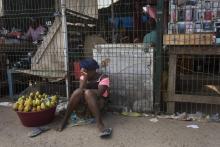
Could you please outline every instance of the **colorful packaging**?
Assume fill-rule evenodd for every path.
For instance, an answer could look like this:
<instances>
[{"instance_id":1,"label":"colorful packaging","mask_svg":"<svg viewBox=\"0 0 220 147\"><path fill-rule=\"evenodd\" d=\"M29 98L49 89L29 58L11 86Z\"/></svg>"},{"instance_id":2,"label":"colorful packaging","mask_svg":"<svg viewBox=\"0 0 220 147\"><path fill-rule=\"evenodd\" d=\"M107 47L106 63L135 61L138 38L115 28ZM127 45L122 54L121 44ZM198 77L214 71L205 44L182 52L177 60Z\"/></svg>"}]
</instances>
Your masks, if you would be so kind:
<instances>
[{"instance_id":1,"label":"colorful packaging","mask_svg":"<svg viewBox=\"0 0 220 147\"><path fill-rule=\"evenodd\" d=\"M193 10L192 6L186 6L185 9L185 21L192 21L193 17Z\"/></svg>"},{"instance_id":2,"label":"colorful packaging","mask_svg":"<svg viewBox=\"0 0 220 147\"><path fill-rule=\"evenodd\" d=\"M202 7L207 10L210 10L212 6L212 5L211 1L205 1L202 3Z\"/></svg>"},{"instance_id":3,"label":"colorful packaging","mask_svg":"<svg viewBox=\"0 0 220 147\"><path fill-rule=\"evenodd\" d=\"M202 23L200 22L196 22L194 28L195 32L202 32Z\"/></svg>"},{"instance_id":4,"label":"colorful packaging","mask_svg":"<svg viewBox=\"0 0 220 147\"><path fill-rule=\"evenodd\" d=\"M184 34L186 31L186 27L185 22L178 22L177 25L179 35L180 34Z\"/></svg>"},{"instance_id":5,"label":"colorful packaging","mask_svg":"<svg viewBox=\"0 0 220 147\"><path fill-rule=\"evenodd\" d=\"M204 13L204 20L212 20L213 18L213 12L210 10L206 11Z\"/></svg>"},{"instance_id":6,"label":"colorful packaging","mask_svg":"<svg viewBox=\"0 0 220 147\"><path fill-rule=\"evenodd\" d=\"M216 14L216 18L220 18L220 9L218 9Z\"/></svg>"},{"instance_id":7,"label":"colorful packaging","mask_svg":"<svg viewBox=\"0 0 220 147\"><path fill-rule=\"evenodd\" d=\"M185 13L184 9L178 9L178 16L177 20L180 21L184 21L185 19Z\"/></svg>"},{"instance_id":8,"label":"colorful packaging","mask_svg":"<svg viewBox=\"0 0 220 147\"><path fill-rule=\"evenodd\" d=\"M220 6L220 2L216 1L215 0L212 4L212 8L219 8Z\"/></svg>"},{"instance_id":9,"label":"colorful packaging","mask_svg":"<svg viewBox=\"0 0 220 147\"><path fill-rule=\"evenodd\" d=\"M185 25L185 32L188 33L193 33L194 29L194 27L193 22L186 22Z\"/></svg>"},{"instance_id":10,"label":"colorful packaging","mask_svg":"<svg viewBox=\"0 0 220 147\"><path fill-rule=\"evenodd\" d=\"M219 25L216 29L216 38L220 38L220 27Z\"/></svg>"},{"instance_id":11,"label":"colorful packaging","mask_svg":"<svg viewBox=\"0 0 220 147\"><path fill-rule=\"evenodd\" d=\"M176 5L171 5L170 10L170 22L172 23L177 21L176 14Z\"/></svg>"},{"instance_id":12,"label":"colorful packaging","mask_svg":"<svg viewBox=\"0 0 220 147\"><path fill-rule=\"evenodd\" d=\"M213 32L214 31L213 22L211 21L204 21L202 24L203 28L203 32Z\"/></svg>"},{"instance_id":13,"label":"colorful packaging","mask_svg":"<svg viewBox=\"0 0 220 147\"><path fill-rule=\"evenodd\" d=\"M218 32L217 28L218 30L220 27L220 21L216 21L215 23L214 21L214 32L216 32L217 34L217 32L220 33L220 32ZM219 35L220 35L220 34L219 34Z\"/></svg>"},{"instance_id":14,"label":"colorful packaging","mask_svg":"<svg viewBox=\"0 0 220 147\"><path fill-rule=\"evenodd\" d=\"M168 34L176 34L177 33L176 28L176 24L174 23L168 23Z\"/></svg>"},{"instance_id":15,"label":"colorful packaging","mask_svg":"<svg viewBox=\"0 0 220 147\"><path fill-rule=\"evenodd\" d=\"M194 12L194 21L200 21L204 20L204 15L205 9L196 9Z\"/></svg>"}]
</instances>

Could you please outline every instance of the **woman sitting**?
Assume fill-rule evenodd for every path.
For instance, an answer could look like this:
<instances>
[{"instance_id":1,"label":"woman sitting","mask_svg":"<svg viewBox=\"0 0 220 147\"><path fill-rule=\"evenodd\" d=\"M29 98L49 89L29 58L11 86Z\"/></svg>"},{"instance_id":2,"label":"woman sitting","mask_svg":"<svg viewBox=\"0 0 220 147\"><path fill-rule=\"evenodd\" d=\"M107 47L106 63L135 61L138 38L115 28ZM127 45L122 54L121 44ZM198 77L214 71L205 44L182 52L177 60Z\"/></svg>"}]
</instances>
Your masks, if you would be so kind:
<instances>
[{"instance_id":1,"label":"woman sitting","mask_svg":"<svg viewBox=\"0 0 220 147\"><path fill-rule=\"evenodd\" d=\"M101 115L100 110L104 107L108 100L109 94L109 85L110 83L109 78L107 75L101 74L96 71L99 67L98 63L93 59L87 59L80 61L80 73L81 71L80 83L79 88L75 90L72 94L68 104L66 113L59 129L59 131L62 131L65 127L68 120L71 114L77 107L81 102L85 102L92 114L96 119L97 126L100 132L101 132L100 137L105 137L110 136L112 132L112 128L105 128Z\"/></svg>"}]
</instances>

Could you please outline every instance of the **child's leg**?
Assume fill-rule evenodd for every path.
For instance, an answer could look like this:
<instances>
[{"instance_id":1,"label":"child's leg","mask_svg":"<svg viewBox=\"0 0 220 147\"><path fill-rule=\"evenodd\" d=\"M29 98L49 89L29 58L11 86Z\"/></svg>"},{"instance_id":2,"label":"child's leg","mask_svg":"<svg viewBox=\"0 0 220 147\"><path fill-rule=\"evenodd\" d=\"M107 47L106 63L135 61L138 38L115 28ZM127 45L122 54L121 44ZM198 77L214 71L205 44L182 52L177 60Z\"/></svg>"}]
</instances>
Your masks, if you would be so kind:
<instances>
[{"instance_id":1,"label":"child's leg","mask_svg":"<svg viewBox=\"0 0 220 147\"><path fill-rule=\"evenodd\" d=\"M93 115L94 116L96 117L97 126L100 131L103 131L104 130L104 126L101 116L99 108L97 101L97 95L95 91L91 90L86 90L85 93L85 99L87 103L89 108Z\"/></svg>"},{"instance_id":2,"label":"child's leg","mask_svg":"<svg viewBox=\"0 0 220 147\"><path fill-rule=\"evenodd\" d=\"M60 127L59 126L59 131L62 131L66 125L67 122L70 116L73 111L77 106L79 104L80 100L83 96L83 90L79 89L76 89L71 96L70 100L69 101L65 115Z\"/></svg>"}]
</instances>

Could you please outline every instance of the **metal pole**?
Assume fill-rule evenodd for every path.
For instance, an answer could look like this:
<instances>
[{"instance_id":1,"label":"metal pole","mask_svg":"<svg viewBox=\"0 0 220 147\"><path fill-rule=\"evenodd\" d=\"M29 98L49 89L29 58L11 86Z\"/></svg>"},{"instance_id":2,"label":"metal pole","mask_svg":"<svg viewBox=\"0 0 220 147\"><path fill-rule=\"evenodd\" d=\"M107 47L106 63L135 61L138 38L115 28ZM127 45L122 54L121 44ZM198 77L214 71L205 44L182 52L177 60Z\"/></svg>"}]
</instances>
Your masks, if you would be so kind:
<instances>
[{"instance_id":1,"label":"metal pole","mask_svg":"<svg viewBox=\"0 0 220 147\"><path fill-rule=\"evenodd\" d=\"M115 35L114 21L114 0L111 0L111 13L112 27L112 43L116 42L115 41L114 38L115 40L114 33Z\"/></svg>"},{"instance_id":2,"label":"metal pole","mask_svg":"<svg viewBox=\"0 0 220 147\"><path fill-rule=\"evenodd\" d=\"M67 29L66 14L65 15L66 7L66 2L65 0L61 0L61 5L62 21L62 27L63 39L64 55L65 71L66 77L65 75L66 89L66 95L68 100L69 96L69 74L68 72L69 70L68 61L69 63L68 58L68 42L67 33Z\"/></svg>"},{"instance_id":3,"label":"metal pole","mask_svg":"<svg viewBox=\"0 0 220 147\"><path fill-rule=\"evenodd\" d=\"M154 83L154 109L155 111L159 111L161 102L161 81L162 63L162 44L163 26L163 18L164 2L163 0L159 0L157 4L157 37L158 43L156 45L155 58L156 58L155 62L155 66Z\"/></svg>"}]
</instances>

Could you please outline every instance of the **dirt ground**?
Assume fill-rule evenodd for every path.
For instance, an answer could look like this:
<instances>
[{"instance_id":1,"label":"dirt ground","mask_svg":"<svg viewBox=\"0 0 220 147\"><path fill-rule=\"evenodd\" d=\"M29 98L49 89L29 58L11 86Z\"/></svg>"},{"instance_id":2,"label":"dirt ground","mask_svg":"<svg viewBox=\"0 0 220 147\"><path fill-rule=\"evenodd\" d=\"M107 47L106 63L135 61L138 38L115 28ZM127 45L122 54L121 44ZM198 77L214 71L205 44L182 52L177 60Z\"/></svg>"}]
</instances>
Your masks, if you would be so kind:
<instances>
[{"instance_id":1,"label":"dirt ground","mask_svg":"<svg viewBox=\"0 0 220 147\"><path fill-rule=\"evenodd\" d=\"M177 120L160 119L157 123L150 122L148 117L141 117L137 118L131 117L125 117L117 115L108 114L105 119L105 123L109 126L113 127L113 136L109 139L99 139L97 131L94 124L75 127L70 126L62 132L57 132L53 129L40 135L35 138L28 138L28 132L30 132L31 128L27 128L22 125L15 112L14 112L9 108L4 107L0 107L0 147L70 147L139 147L220 147L220 124L216 123L205 123L177 121ZM57 118L49 126L55 129L60 120L61 119ZM185 128L190 124L195 124L199 125L200 129Z\"/></svg>"}]
</instances>

